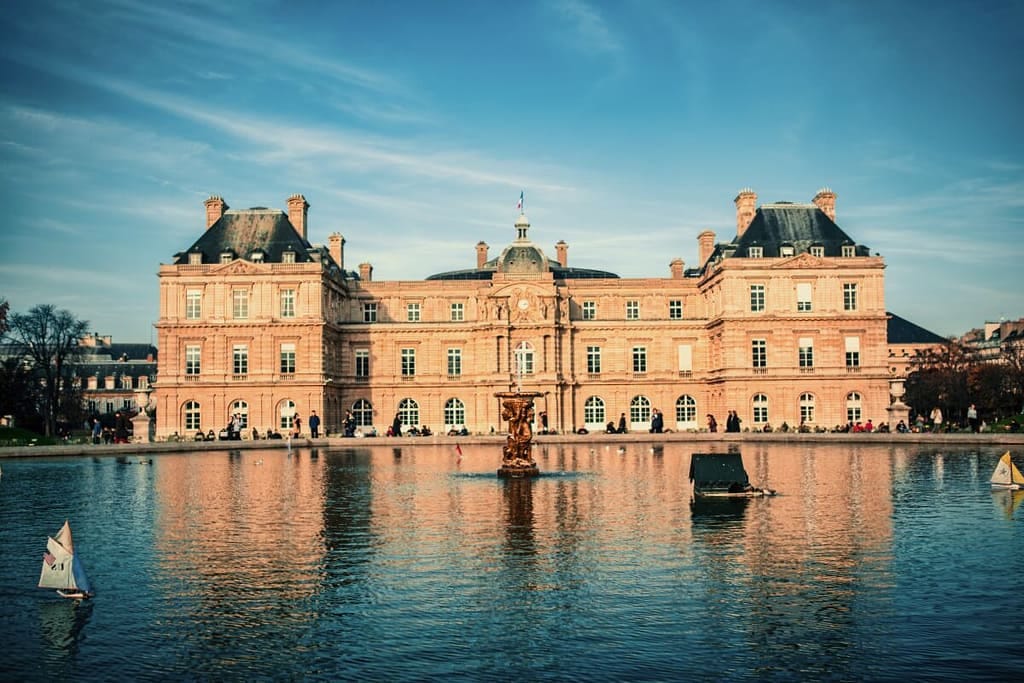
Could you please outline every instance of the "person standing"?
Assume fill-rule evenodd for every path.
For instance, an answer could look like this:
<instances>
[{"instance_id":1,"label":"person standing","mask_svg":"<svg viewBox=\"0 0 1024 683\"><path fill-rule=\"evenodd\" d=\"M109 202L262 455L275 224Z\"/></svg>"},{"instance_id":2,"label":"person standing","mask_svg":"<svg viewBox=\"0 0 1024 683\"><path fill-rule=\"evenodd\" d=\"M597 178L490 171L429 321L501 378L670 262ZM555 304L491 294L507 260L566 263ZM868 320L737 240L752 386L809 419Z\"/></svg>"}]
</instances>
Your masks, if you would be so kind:
<instances>
[{"instance_id":1,"label":"person standing","mask_svg":"<svg viewBox=\"0 0 1024 683\"><path fill-rule=\"evenodd\" d=\"M712 414L707 414L707 422L709 431L713 433L717 432L717 422L715 418Z\"/></svg>"},{"instance_id":2,"label":"person standing","mask_svg":"<svg viewBox=\"0 0 1024 683\"><path fill-rule=\"evenodd\" d=\"M393 421L391 431L392 431L392 435L397 437L401 436L402 425L402 421L400 413L396 413L395 417Z\"/></svg>"},{"instance_id":3,"label":"person standing","mask_svg":"<svg viewBox=\"0 0 1024 683\"><path fill-rule=\"evenodd\" d=\"M935 433L940 432L943 420L943 416L939 407L935 405L930 415L932 423L932 432Z\"/></svg>"},{"instance_id":4,"label":"person standing","mask_svg":"<svg viewBox=\"0 0 1024 683\"><path fill-rule=\"evenodd\" d=\"M302 421L300 416L297 412L293 416L293 437L299 437L301 434L301 427Z\"/></svg>"},{"instance_id":5,"label":"person standing","mask_svg":"<svg viewBox=\"0 0 1024 683\"><path fill-rule=\"evenodd\" d=\"M319 438L320 419L315 410L313 410L309 419L309 426L311 433L311 438Z\"/></svg>"},{"instance_id":6,"label":"person standing","mask_svg":"<svg viewBox=\"0 0 1024 683\"><path fill-rule=\"evenodd\" d=\"M618 428L617 432L621 434L627 433L626 418L624 413L620 413L620 418L618 424Z\"/></svg>"},{"instance_id":7,"label":"person standing","mask_svg":"<svg viewBox=\"0 0 1024 683\"><path fill-rule=\"evenodd\" d=\"M973 433L979 433L979 422L977 410L975 404L972 403L967 410L967 417L970 428Z\"/></svg>"},{"instance_id":8,"label":"person standing","mask_svg":"<svg viewBox=\"0 0 1024 683\"><path fill-rule=\"evenodd\" d=\"M92 436L93 444L100 444L101 440L101 436L103 431L102 423L98 417L96 417L93 422L92 429Z\"/></svg>"},{"instance_id":9,"label":"person standing","mask_svg":"<svg viewBox=\"0 0 1024 683\"><path fill-rule=\"evenodd\" d=\"M662 413L658 409L654 409L653 414L651 425L651 433L662 433L664 424L663 419Z\"/></svg>"}]
</instances>

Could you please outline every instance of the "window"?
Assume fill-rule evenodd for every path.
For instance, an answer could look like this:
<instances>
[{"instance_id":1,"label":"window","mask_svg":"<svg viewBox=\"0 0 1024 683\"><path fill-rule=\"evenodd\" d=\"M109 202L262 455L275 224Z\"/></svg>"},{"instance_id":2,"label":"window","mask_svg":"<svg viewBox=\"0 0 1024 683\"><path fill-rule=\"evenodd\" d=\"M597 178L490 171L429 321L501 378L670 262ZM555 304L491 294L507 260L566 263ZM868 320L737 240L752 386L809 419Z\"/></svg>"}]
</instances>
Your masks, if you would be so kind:
<instances>
[{"instance_id":1,"label":"window","mask_svg":"<svg viewBox=\"0 0 1024 683\"><path fill-rule=\"evenodd\" d=\"M647 358L646 347L641 346L637 346L632 348L632 365L634 373L647 373Z\"/></svg>"},{"instance_id":2,"label":"window","mask_svg":"<svg viewBox=\"0 0 1024 683\"><path fill-rule=\"evenodd\" d=\"M407 304L407 322L419 322L421 318L421 305L417 302Z\"/></svg>"},{"instance_id":3,"label":"window","mask_svg":"<svg viewBox=\"0 0 1024 683\"><path fill-rule=\"evenodd\" d=\"M223 264L232 262L234 256L229 252L224 252L220 254L220 263Z\"/></svg>"},{"instance_id":4,"label":"window","mask_svg":"<svg viewBox=\"0 0 1024 683\"><path fill-rule=\"evenodd\" d=\"M824 246L816 245L810 247L809 250L810 255L819 258L823 258L825 254Z\"/></svg>"},{"instance_id":5,"label":"window","mask_svg":"<svg viewBox=\"0 0 1024 683\"><path fill-rule=\"evenodd\" d=\"M750 285L750 310L753 312L760 312L765 310L765 285L761 284Z\"/></svg>"},{"instance_id":6,"label":"window","mask_svg":"<svg viewBox=\"0 0 1024 683\"><path fill-rule=\"evenodd\" d=\"M751 258L763 258L763 247L759 246L752 246L748 248L748 256Z\"/></svg>"},{"instance_id":7,"label":"window","mask_svg":"<svg viewBox=\"0 0 1024 683\"><path fill-rule=\"evenodd\" d=\"M679 345L677 350L678 354L679 375L682 377L690 377L692 374L692 345L687 344L685 345Z\"/></svg>"},{"instance_id":8,"label":"window","mask_svg":"<svg viewBox=\"0 0 1024 683\"><path fill-rule=\"evenodd\" d=\"M458 302L452 302L450 308L450 321L464 321L464 303Z\"/></svg>"},{"instance_id":9,"label":"window","mask_svg":"<svg viewBox=\"0 0 1024 683\"><path fill-rule=\"evenodd\" d=\"M686 424L691 427L696 427L696 402L694 398L688 395L682 395L677 400L675 405L676 413L676 420L680 427Z\"/></svg>"},{"instance_id":10,"label":"window","mask_svg":"<svg viewBox=\"0 0 1024 683\"><path fill-rule=\"evenodd\" d=\"M515 371L517 375L524 375L533 374L534 370L534 353L532 345L528 342L523 341L517 346L514 353L515 363Z\"/></svg>"},{"instance_id":11,"label":"window","mask_svg":"<svg viewBox=\"0 0 1024 683\"><path fill-rule=\"evenodd\" d=\"M669 318L674 320L683 319L683 305L682 300L669 300Z\"/></svg>"},{"instance_id":12,"label":"window","mask_svg":"<svg viewBox=\"0 0 1024 683\"><path fill-rule=\"evenodd\" d=\"M242 289L234 289L232 292L232 306L233 318L238 319L247 319L249 315L249 294L248 290Z\"/></svg>"},{"instance_id":13,"label":"window","mask_svg":"<svg viewBox=\"0 0 1024 683\"><path fill-rule=\"evenodd\" d=\"M363 323L373 323L377 322L377 303L373 302L374 303L364 303L362 307L363 315Z\"/></svg>"},{"instance_id":14,"label":"window","mask_svg":"<svg viewBox=\"0 0 1024 683\"><path fill-rule=\"evenodd\" d=\"M401 419L402 423L406 428L412 426L420 424L419 408L417 402L410 398L404 398L399 404L398 412Z\"/></svg>"},{"instance_id":15,"label":"window","mask_svg":"<svg viewBox=\"0 0 1024 683\"><path fill-rule=\"evenodd\" d=\"M791 257L795 255L795 250L793 246L789 245L780 246L780 257Z\"/></svg>"},{"instance_id":16,"label":"window","mask_svg":"<svg viewBox=\"0 0 1024 683\"><path fill-rule=\"evenodd\" d=\"M200 404L195 401L188 401L184 407L184 423L186 431L200 430L201 425L201 415Z\"/></svg>"},{"instance_id":17,"label":"window","mask_svg":"<svg viewBox=\"0 0 1024 683\"><path fill-rule=\"evenodd\" d=\"M601 347L597 346L587 346L587 370L588 374L601 374Z\"/></svg>"},{"instance_id":18,"label":"window","mask_svg":"<svg viewBox=\"0 0 1024 683\"><path fill-rule=\"evenodd\" d=\"M844 310L849 311L853 311L857 310L857 283L844 283L843 290Z\"/></svg>"},{"instance_id":19,"label":"window","mask_svg":"<svg viewBox=\"0 0 1024 683\"><path fill-rule=\"evenodd\" d=\"M800 338L798 342L798 357L799 367L803 370L807 370L813 368L813 338Z\"/></svg>"},{"instance_id":20,"label":"window","mask_svg":"<svg viewBox=\"0 0 1024 683\"><path fill-rule=\"evenodd\" d=\"M630 300L626 302L626 320L639 320L639 301L635 300Z\"/></svg>"},{"instance_id":21,"label":"window","mask_svg":"<svg viewBox=\"0 0 1024 683\"><path fill-rule=\"evenodd\" d=\"M812 288L811 283L797 283L796 287L797 311L802 312L808 312L812 310Z\"/></svg>"},{"instance_id":22,"label":"window","mask_svg":"<svg viewBox=\"0 0 1024 683\"><path fill-rule=\"evenodd\" d=\"M599 425L603 428L606 420L605 403L600 397L592 396L587 398L584 404L584 422L588 425Z\"/></svg>"},{"instance_id":23,"label":"window","mask_svg":"<svg viewBox=\"0 0 1024 683\"><path fill-rule=\"evenodd\" d=\"M845 337L845 364L848 369L859 368L860 364L859 337Z\"/></svg>"},{"instance_id":24,"label":"window","mask_svg":"<svg viewBox=\"0 0 1024 683\"><path fill-rule=\"evenodd\" d=\"M188 258L188 265L201 265L203 261L203 257L202 253L189 253Z\"/></svg>"},{"instance_id":25,"label":"window","mask_svg":"<svg viewBox=\"0 0 1024 683\"><path fill-rule=\"evenodd\" d=\"M808 423L814 423L815 419L814 415L815 411L815 399L813 394L809 393L803 393L800 395L799 404L800 416L801 424Z\"/></svg>"},{"instance_id":26,"label":"window","mask_svg":"<svg viewBox=\"0 0 1024 683\"><path fill-rule=\"evenodd\" d=\"M138 377L138 389L143 390L149 388L149 376L143 375Z\"/></svg>"},{"instance_id":27,"label":"window","mask_svg":"<svg viewBox=\"0 0 1024 683\"><path fill-rule=\"evenodd\" d=\"M447 372L450 377L461 376L462 364L462 353L460 348L449 348L447 351Z\"/></svg>"},{"instance_id":28,"label":"window","mask_svg":"<svg viewBox=\"0 0 1024 683\"><path fill-rule=\"evenodd\" d=\"M353 417L355 418L357 426L372 426L373 422L373 412L371 403L365 399L358 399L353 405L352 409Z\"/></svg>"},{"instance_id":29,"label":"window","mask_svg":"<svg viewBox=\"0 0 1024 683\"><path fill-rule=\"evenodd\" d=\"M296 253L290 250L282 251L282 263L287 264L294 264L296 261Z\"/></svg>"},{"instance_id":30,"label":"window","mask_svg":"<svg viewBox=\"0 0 1024 683\"><path fill-rule=\"evenodd\" d=\"M121 389L129 390L133 388L132 383L132 378L129 376L121 376Z\"/></svg>"},{"instance_id":31,"label":"window","mask_svg":"<svg viewBox=\"0 0 1024 683\"><path fill-rule=\"evenodd\" d=\"M450 428L459 425L464 425L466 420L465 413L465 405L459 398L451 398L446 403L444 409L444 419L446 428Z\"/></svg>"},{"instance_id":32,"label":"window","mask_svg":"<svg viewBox=\"0 0 1024 683\"><path fill-rule=\"evenodd\" d=\"M861 421L862 417L861 395L856 392L852 392L847 395L846 403L847 413L847 419L848 423L855 423Z\"/></svg>"},{"instance_id":33,"label":"window","mask_svg":"<svg viewBox=\"0 0 1024 683\"><path fill-rule=\"evenodd\" d=\"M412 348L401 348L401 375L404 377L411 377L416 375L416 351Z\"/></svg>"},{"instance_id":34,"label":"window","mask_svg":"<svg viewBox=\"0 0 1024 683\"><path fill-rule=\"evenodd\" d=\"M357 349L355 352L355 375L359 378L368 378L370 373L370 354L368 349Z\"/></svg>"},{"instance_id":35,"label":"window","mask_svg":"<svg viewBox=\"0 0 1024 683\"><path fill-rule=\"evenodd\" d=\"M768 409L769 405L767 396L759 393L754 395L752 402L752 408L753 420L755 424L763 424L768 423L769 415Z\"/></svg>"},{"instance_id":36,"label":"window","mask_svg":"<svg viewBox=\"0 0 1024 683\"><path fill-rule=\"evenodd\" d=\"M752 367L756 369L767 367L767 347L766 340L762 339L756 339L751 341L752 357Z\"/></svg>"},{"instance_id":37,"label":"window","mask_svg":"<svg viewBox=\"0 0 1024 683\"><path fill-rule=\"evenodd\" d=\"M596 301L582 301L582 320L596 320Z\"/></svg>"},{"instance_id":38,"label":"window","mask_svg":"<svg viewBox=\"0 0 1024 683\"><path fill-rule=\"evenodd\" d=\"M201 290L187 290L186 295L186 319L193 320L201 319L201 311L202 295Z\"/></svg>"},{"instance_id":39,"label":"window","mask_svg":"<svg viewBox=\"0 0 1024 683\"><path fill-rule=\"evenodd\" d=\"M231 404L231 415L232 419L236 414L239 418L241 429L247 429L249 425L248 420L248 405L246 401L241 400L237 400Z\"/></svg>"},{"instance_id":40,"label":"window","mask_svg":"<svg viewBox=\"0 0 1024 683\"><path fill-rule=\"evenodd\" d=\"M296 411L296 404L292 401L287 399L281 402L279 410L279 423L278 428L285 431L290 431L294 425L294 419Z\"/></svg>"},{"instance_id":41,"label":"window","mask_svg":"<svg viewBox=\"0 0 1024 683\"><path fill-rule=\"evenodd\" d=\"M841 250L841 254L843 258L851 258L855 256L855 245L842 245Z\"/></svg>"},{"instance_id":42,"label":"window","mask_svg":"<svg viewBox=\"0 0 1024 683\"><path fill-rule=\"evenodd\" d=\"M649 422L651 418L651 404L649 399L644 396L636 396L631 400L630 407L630 420L632 424L645 423Z\"/></svg>"},{"instance_id":43,"label":"window","mask_svg":"<svg viewBox=\"0 0 1024 683\"><path fill-rule=\"evenodd\" d=\"M251 261L254 263L263 263L265 259L265 253L261 250L254 250L251 255Z\"/></svg>"},{"instance_id":44,"label":"window","mask_svg":"<svg viewBox=\"0 0 1024 683\"><path fill-rule=\"evenodd\" d=\"M296 290L292 289L282 289L280 292L280 314L282 318L294 318L296 315Z\"/></svg>"},{"instance_id":45,"label":"window","mask_svg":"<svg viewBox=\"0 0 1024 683\"><path fill-rule=\"evenodd\" d=\"M280 349L280 370L281 374L294 374L296 370L296 347L294 343L282 343Z\"/></svg>"},{"instance_id":46,"label":"window","mask_svg":"<svg viewBox=\"0 0 1024 683\"><path fill-rule=\"evenodd\" d=\"M185 375L199 375L201 367L201 347L198 345L187 345L185 351Z\"/></svg>"},{"instance_id":47,"label":"window","mask_svg":"<svg viewBox=\"0 0 1024 683\"><path fill-rule=\"evenodd\" d=\"M233 373L236 375L246 375L248 372L248 350L247 345L241 344L235 344L233 347Z\"/></svg>"}]
</instances>

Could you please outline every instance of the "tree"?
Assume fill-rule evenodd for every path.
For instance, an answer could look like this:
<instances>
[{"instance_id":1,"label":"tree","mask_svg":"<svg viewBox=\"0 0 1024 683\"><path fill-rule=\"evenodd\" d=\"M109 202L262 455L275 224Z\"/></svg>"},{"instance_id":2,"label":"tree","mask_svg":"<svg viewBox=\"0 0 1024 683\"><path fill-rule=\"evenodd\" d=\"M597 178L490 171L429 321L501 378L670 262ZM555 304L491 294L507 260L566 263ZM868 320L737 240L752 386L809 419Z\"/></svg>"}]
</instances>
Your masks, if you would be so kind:
<instances>
[{"instance_id":1,"label":"tree","mask_svg":"<svg viewBox=\"0 0 1024 683\"><path fill-rule=\"evenodd\" d=\"M1012 402L1011 414L1024 413L1024 336L1018 333L1007 338L1001 345L1001 354L1002 366L1005 372L1007 389L1010 394L1009 398Z\"/></svg>"},{"instance_id":2,"label":"tree","mask_svg":"<svg viewBox=\"0 0 1024 683\"><path fill-rule=\"evenodd\" d=\"M44 421L44 434L51 437L57 433L57 423L62 414L72 412L69 402L74 401L77 392L73 391L70 383L71 367L69 362L81 354L80 340L88 330L88 322L79 320L67 310L57 310L53 305L38 305L25 314L15 314L9 317L7 336L21 351L28 367L35 373L41 387L38 409ZM31 401L31 396L23 396L23 402Z\"/></svg>"},{"instance_id":3,"label":"tree","mask_svg":"<svg viewBox=\"0 0 1024 683\"><path fill-rule=\"evenodd\" d=\"M976 361L971 353L962 345L951 342L937 348L920 351L910 360L913 371L909 374L906 385L906 401L920 414L928 416L933 407L939 407L946 418L946 424L965 421L967 407L972 403L968 384L969 374Z\"/></svg>"}]
</instances>

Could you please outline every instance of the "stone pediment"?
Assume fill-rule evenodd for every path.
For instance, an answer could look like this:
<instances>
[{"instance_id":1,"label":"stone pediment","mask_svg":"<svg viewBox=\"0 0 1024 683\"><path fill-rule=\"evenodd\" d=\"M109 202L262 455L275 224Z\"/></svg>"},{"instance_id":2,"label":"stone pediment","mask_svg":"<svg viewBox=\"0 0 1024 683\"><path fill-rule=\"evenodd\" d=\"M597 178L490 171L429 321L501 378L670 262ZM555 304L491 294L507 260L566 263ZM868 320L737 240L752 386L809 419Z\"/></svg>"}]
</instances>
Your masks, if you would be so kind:
<instances>
[{"instance_id":1,"label":"stone pediment","mask_svg":"<svg viewBox=\"0 0 1024 683\"><path fill-rule=\"evenodd\" d=\"M211 270L211 272L220 275L236 275L257 274L266 273L269 269L265 266L261 266L242 259L236 259Z\"/></svg>"},{"instance_id":2,"label":"stone pediment","mask_svg":"<svg viewBox=\"0 0 1024 683\"><path fill-rule=\"evenodd\" d=\"M833 262L820 257L813 256L805 252L781 261L772 266L773 269L833 269L837 267Z\"/></svg>"},{"instance_id":3,"label":"stone pediment","mask_svg":"<svg viewBox=\"0 0 1024 683\"><path fill-rule=\"evenodd\" d=\"M522 285L516 285L504 288L494 294L492 298L501 303L499 305L508 311L509 320L513 322L534 322L546 320L549 316L549 310L552 304L552 294L539 288Z\"/></svg>"}]
</instances>

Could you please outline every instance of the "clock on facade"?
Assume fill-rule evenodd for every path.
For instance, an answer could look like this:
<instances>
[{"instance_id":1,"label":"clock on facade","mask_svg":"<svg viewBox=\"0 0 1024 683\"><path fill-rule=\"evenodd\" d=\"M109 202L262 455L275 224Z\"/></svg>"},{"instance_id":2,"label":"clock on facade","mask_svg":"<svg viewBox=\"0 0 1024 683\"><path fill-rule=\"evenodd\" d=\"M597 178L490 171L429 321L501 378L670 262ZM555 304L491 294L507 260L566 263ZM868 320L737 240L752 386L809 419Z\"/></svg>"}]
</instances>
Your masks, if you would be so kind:
<instances>
[{"instance_id":1,"label":"clock on facade","mask_svg":"<svg viewBox=\"0 0 1024 683\"><path fill-rule=\"evenodd\" d=\"M529 302L526 298L521 298L518 302L519 309L524 311L529 308Z\"/></svg>"}]
</instances>

